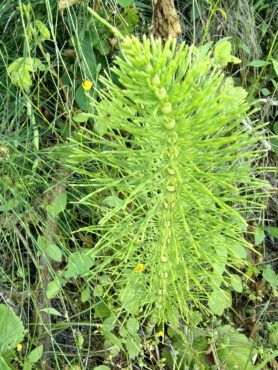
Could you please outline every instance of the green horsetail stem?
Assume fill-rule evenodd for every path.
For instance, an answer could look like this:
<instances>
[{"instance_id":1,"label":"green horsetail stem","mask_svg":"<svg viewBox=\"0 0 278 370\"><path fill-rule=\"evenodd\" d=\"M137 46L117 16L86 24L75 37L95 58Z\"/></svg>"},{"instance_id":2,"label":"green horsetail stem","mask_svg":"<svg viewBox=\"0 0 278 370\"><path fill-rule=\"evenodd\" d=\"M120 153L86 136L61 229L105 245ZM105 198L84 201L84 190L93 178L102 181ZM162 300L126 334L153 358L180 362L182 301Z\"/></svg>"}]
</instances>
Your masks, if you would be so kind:
<instances>
[{"instance_id":1,"label":"green horsetail stem","mask_svg":"<svg viewBox=\"0 0 278 370\"><path fill-rule=\"evenodd\" d=\"M103 88L99 93L99 100L92 100L94 126L92 130L84 129L79 133L83 140L73 142L73 157L76 150L83 162L78 166L70 166L79 174L78 179L72 186L86 187L88 193L79 202L91 207L96 222L81 229L95 234L96 245L91 249L97 264L91 272L92 276L105 293L102 298L108 305L118 308L118 314L132 315L158 322L168 322L175 326L179 317L190 322L196 311L221 315L231 304L231 290L241 289L232 282L242 266L248 265L248 249L252 248L243 235L247 230L246 216L261 211L265 182L258 177L259 171L253 165L263 154L255 145L264 137L255 126L251 133L241 121L250 119L250 103L246 100L247 92L240 87L235 87L232 79L224 75L221 67L232 60L226 41L218 44L213 48L209 44L199 48L169 39L164 46L160 40L144 37L142 41L135 37L123 37L121 41L121 55L116 58L115 65L112 69L113 80L102 76L101 81Z\"/></svg>"}]
</instances>

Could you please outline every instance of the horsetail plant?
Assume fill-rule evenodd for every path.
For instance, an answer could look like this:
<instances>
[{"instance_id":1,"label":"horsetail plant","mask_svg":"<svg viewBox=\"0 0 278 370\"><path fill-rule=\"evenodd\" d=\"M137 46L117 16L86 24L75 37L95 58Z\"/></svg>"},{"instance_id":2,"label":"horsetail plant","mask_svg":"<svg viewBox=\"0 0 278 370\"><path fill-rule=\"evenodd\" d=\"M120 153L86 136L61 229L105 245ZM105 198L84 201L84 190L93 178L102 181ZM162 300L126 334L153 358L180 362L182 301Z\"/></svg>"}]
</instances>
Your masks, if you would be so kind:
<instances>
[{"instance_id":1,"label":"horsetail plant","mask_svg":"<svg viewBox=\"0 0 278 370\"><path fill-rule=\"evenodd\" d=\"M67 159L68 163L79 175L72 186L86 189L86 195L79 202L90 206L95 216L95 224L87 226L81 230L94 234L96 242L90 253L95 259L95 266L91 272L92 280L99 289L97 296L111 308L118 309L118 313L149 320L153 325L167 322L174 326L180 317L189 322L199 313L221 315L231 304L231 291L242 291L240 270L249 263L248 252L252 247L244 237L247 232L246 217L252 218L261 209L265 183L256 176L261 171L251 165L263 155L256 144L262 139L261 126L252 127L252 135L246 122L250 121L250 105L246 99L247 92L240 87L235 87L231 77L226 78L222 68L229 62L237 63L238 59L231 55L231 44L225 39L213 46L207 44L199 48L182 43L178 45L175 40L169 39L163 46L162 41L144 37L142 41L135 37L126 37L121 40L121 53L111 71L113 77L101 78L102 87L98 100L91 100L92 111L86 116L94 118L94 129L80 129L80 139L72 142L72 151ZM79 160L80 164L74 165Z\"/></svg>"}]
</instances>

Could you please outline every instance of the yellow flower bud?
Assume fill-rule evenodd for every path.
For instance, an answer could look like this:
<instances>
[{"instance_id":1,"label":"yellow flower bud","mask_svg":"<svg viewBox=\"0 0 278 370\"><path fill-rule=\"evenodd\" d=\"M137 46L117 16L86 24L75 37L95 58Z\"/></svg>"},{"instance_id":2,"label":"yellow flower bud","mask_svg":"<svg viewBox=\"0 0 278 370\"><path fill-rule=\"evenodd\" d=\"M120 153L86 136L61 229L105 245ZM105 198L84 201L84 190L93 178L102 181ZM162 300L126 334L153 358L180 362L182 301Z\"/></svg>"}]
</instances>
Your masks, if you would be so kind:
<instances>
[{"instance_id":1,"label":"yellow flower bud","mask_svg":"<svg viewBox=\"0 0 278 370\"><path fill-rule=\"evenodd\" d=\"M143 271L145 267L144 264L140 263L135 267L135 270L134 271L138 273L142 272Z\"/></svg>"},{"instance_id":2,"label":"yellow flower bud","mask_svg":"<svg viewBox=\"0 0 278 370\"><path fill-rule=\"evenodd\" d=\"M82 84L82 86L85 91L89 91L92 87L93 85L92 81L88 80L85 80Z\"/></svg>"},{"instance_id":3,"label":"yellow flower bud","mask_svg":"<svg viewBox=\"0 0 278 370\"><path fill-rule=\"evenodd\" d=\"M20 352L21 351L23 347L21 343L18 343L16 347L18 349L16 350Z\"/></svg>"}]
</instances>

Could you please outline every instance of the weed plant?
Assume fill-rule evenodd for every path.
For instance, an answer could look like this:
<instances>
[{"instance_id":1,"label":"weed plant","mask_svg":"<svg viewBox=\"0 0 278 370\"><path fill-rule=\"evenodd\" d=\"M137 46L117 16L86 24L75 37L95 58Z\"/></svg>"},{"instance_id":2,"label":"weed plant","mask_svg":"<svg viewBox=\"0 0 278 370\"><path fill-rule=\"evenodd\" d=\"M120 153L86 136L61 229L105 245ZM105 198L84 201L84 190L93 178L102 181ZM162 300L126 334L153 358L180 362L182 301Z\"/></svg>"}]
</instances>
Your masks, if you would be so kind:
<instances>
[{"instance_id":1,"label":"weed plant","mask_svg":"<svg viewBox=\"0 0 278 370\"><path fill-rule=\"evenodd\" d=\"M92 277L98 280L103 273L108 276L111 283L102 287L108 303L116 300L121 313L122 307L128 313L158 323L176 321L179 315L188 321L196 309L221 315L224 309L231 304L230 288L241 290L240 278L235 274L239 266L246 263L247 252L245 248L252 248L241 235L247 231L246 214L258 211L261 207L259 200L264 182L256 178L260 170L252 168L252 162L257 160L262 153L253 146L261 137L259 133L253 137L242 123L243 119L248 120L246 94L242 88L233 86L231 78L225 78L220 68L230 61L238 62L230 53L230 42L223 41L216 45L213 56L207 45L199 49L182 44L177 47L175 41L167 41L164 48L159 41L145 39L142 43L136 38L123 40L121 48L123 57L116 60L117 66L110 71L118 77L119 85L106 78L100 78L105 88L99 92L102 98L100 102L92 102L94 113L84 116L95 118L95 132L85 130L81 134L80 143L68 159L80 157L87 165L73 169L82 176L80 186L87 185L90 190L80 203L91 207L98 215L97 223L80 230L92 232L97 242L91 253L96 259ZM82 119L81 113L76 119Z\"/></svg>"},{"instance_id":2,"label":"weed plant","mask_svg":"<svg viewBox=\"0 0 278 370\"><path fill-rule=\"evenodd\" d=\"M57 2L50 0L12 1L2 0L0 10L0 166L0 253L1 257L0 316L0 369L20 368L94 369L98 365L103 369L132 366L143 369L197 367L207 369L227 363L227 367L254 368L254 361L265 365L274 360L277 331L273 299L277 278L269 262L265 267L252 246L252 231L259 249L264 236L271 239L275 233L275 210L268 215L272 229L246 227L262 218L266 183L259 179L264 175L265 147L260 151L265 129L263 124L251 121L255 117L260 122L273 121L275 107L268 104L275 98L275 35L272 29L276 15L269 1L261 1L237 10L237 2L211 2L210 9L204 1L178 1L177 6L183 13L183 36L192 46L169 41L165 47L151 39L125 38L118 42L110 28L90 16L86 1L59 11ZM151 31L151 3L143 0L122 8L120 1L93 2L94 9L125 35ZM236 319L251 307L256 310L263 327L253 341L235 329L246 326ZM254 113L253 102L238 85L243 81L248 89L256 81L254 96L267 98L267 104ZM238 60L231 56L230 43L205 45L207 41L218 40L218 36L228 37L243 64L232 64ZM267 287L265 293L255 293L253 287L260 272ZM257 27L256 41L249 43L248 25ZM249 62L259 58L266 63L263 67L248 66ZM243 77L234 84L228 75L239 71ZM15 73L28 71L27 82ZM195 6L195 20L185 14ZM253 22L242 27L243 14ZM89 90L84 89L86 79L93 83ZM271 94L264 96L261 88L267 88ZM244 42L250 50L250 54L240 45ZM29 63L17 63L20 57Z\"/></svg>"}]
</instances>

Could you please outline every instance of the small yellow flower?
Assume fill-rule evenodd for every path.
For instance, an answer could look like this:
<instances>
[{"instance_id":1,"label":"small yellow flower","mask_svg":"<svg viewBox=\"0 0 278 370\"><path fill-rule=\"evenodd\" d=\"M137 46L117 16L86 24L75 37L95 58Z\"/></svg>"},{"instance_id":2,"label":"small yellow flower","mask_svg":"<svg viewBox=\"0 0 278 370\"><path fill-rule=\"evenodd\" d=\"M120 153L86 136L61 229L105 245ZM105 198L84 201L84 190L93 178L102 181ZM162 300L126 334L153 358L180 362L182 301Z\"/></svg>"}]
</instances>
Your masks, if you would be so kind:
<instances>
[{"instance_id":1,"label":"small yellow flower","mask_svg":"<svg viewBox=\"0 0 278 370\"><path fill-rule=\"evenodd\" d=\"M164 337L164 332L162 330L158 332L157 335L159 337Z\"/></svg>"},{"instance_id":2,"label":"small yellow flower","mask_svg":"<svg viewBox=\"0 0 278 370\"><path fill-rule=\"evenodd\" d=\"M82 86L85 91L89 91L92 87L93 84L92 81L88 80L85 80L82 84Z\"/></svg>"},{"instance_id":3,"label":"small yellow flower","mask_svg":"<svg viewBox=\"0 0 278 370\"><path fill-rule=\"evenodd\" d=\"M143 271L145 267L144 264L140 263L135 267L135 272L139 273Z\"/></svg>"},{"instance_id":4,"label":"small yellow flower","mask_svg":"<svg viewBox=\"0 0 278 370\"><path fill-rule=\"evenodd\" d=\"M18 343L16 348L18 349L16 350L20 352L21 351L23 347L21 343Z\"/></svg>"}]
</instances>

